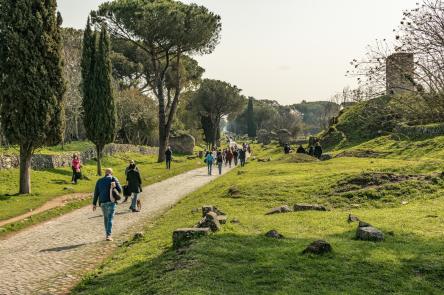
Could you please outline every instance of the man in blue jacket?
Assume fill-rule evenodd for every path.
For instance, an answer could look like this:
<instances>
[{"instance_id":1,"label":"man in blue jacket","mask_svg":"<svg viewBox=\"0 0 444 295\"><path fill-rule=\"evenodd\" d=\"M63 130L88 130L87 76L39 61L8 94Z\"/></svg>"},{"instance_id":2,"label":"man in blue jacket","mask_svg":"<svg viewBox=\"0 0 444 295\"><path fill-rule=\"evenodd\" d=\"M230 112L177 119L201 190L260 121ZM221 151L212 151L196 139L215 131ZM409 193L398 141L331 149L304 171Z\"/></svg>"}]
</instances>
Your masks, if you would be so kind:
<instances>
[{"instance_id":1,"label":"man in blue jacket","mask_svg":"<svg viewBox=\"0 0 444 295\"><path fill-rule=\"evenodd\" d=\"M113 176L113 172L111 168L107 168L105 171L105 176L97 181L94 194L93 205L93 211L95 211L97 206L97 201L103 212L106 237L106 241L112 241L112 231L113 219L115 212L116 207L116 203L111 200L111 188L114 187L121 193L122 189L118 180L118 179Z\"/></svg>"}]
</instances>

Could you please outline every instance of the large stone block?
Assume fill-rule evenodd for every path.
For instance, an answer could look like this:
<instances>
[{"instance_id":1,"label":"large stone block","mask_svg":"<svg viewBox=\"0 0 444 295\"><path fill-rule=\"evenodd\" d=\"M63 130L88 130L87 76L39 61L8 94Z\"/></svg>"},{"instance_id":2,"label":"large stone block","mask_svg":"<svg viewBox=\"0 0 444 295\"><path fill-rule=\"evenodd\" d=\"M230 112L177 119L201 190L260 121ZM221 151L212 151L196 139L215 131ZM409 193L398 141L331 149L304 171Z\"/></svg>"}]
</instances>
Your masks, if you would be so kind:
<instances>
[{"instance_id":1,"label":"large stone block","mask_svg":"<svg viewBox=\"0 0 444 295\"><path fill-rule=\"evenodd\" d=\"M211 232L209 228L182 228L180 229L176 229L173 233L173 247L176 249L189 245L191 241L207 235Z\"/></svg>"},{"instance_id":2,"label":"large stone block","mask_svg":"<svg viewBox=\"0 0 444 295\"><path fill-rule=\"evenodd\" d=\"M328 211L328 210L325 206L314 204L297 204L295 205L294 206L294 211Z\"/></svg>"},{"instance_id":3,"label":"large stone block","mask_svg":"<svg viewBox=\"0 0 444 295\"><path fill-rule=\"evenodd\" d=\"M195 143L195 138L192 136L188 134L180 134L182 135L170 137L169 142L169 143L172 148L173 152L179 153L181 154L192 155L194 151Z\"/></svg>"},{"instance_id":4,"label":"large stone block","mask_svg":"<svg viewBox=\"0 0 444 295\"><path fill-rule=\"evenodd\" d=\"M360 240L369 241L379 242L384 240L384 234L379 230L373 227L369 226L367 227L358 227L357 230L356 234L356 238Z\"/></svg>"},{"instance_id":5,"label":"large stone block","mask_svg":"<svg viewBox=\"0 0 444 295\"><path fill-rule=\"evenodd\" d=\"M218 217L218 215L214 212L208 212L204 218L198 223L197 227L200 228L209 228L214 232L219 231L221 227Z\"/></svg>"}]
</instances>

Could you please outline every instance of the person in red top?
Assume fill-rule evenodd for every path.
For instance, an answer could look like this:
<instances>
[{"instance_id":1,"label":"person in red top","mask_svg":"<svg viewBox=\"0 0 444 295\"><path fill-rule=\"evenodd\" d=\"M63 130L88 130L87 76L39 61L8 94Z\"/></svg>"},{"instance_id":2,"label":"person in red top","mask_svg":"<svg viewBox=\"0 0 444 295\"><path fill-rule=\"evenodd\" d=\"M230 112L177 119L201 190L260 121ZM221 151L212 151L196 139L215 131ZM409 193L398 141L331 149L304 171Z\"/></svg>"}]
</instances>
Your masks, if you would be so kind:
<instances>
[{"instance_id":1,"label":"person in red top","mask_svg":"<svg viewBox=\"0 0 444 295\"><path fill-rule=\"evenodd\" d=\"M231 169L233 157L233 154L230 148L229 150L228 148L226 156L226 161L228 164Z\"/></svg>"},{"instance_id":2,"label":"person in red top","mask_svg":"<svg viewBox=\"0 0 444 295\"><path fill-rule=\"evenodd\" d=\"M72 181L73 184L77 184L78 179L82 178L81 177L81 163L79 157L75 154L74 153L72 161L71 166L73 172Z\"/></svg>"}]
</instances>

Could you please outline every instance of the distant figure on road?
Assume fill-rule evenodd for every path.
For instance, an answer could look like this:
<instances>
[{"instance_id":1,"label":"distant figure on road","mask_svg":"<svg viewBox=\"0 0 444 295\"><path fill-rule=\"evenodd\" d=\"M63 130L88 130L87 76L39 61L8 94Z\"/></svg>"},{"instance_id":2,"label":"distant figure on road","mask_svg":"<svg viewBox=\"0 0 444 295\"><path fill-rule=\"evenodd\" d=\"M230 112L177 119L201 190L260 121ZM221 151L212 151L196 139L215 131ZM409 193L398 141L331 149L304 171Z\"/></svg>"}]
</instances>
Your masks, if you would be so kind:
<instances>
[{"instance_id":1,"label":"distant figure on road","mask_svg":"<svg viewBox=\"0 0 444 295\"><path fill-rule=\"evenodd\" d=\"M233 155L234 165L237 166L238 164L239 154L239 152L236 146L233 150Z\"/></svg>"},{"instance_id":2,"label":"distant figure on road","mask_svg":"<svg viewBox=\"0 0 444 295\"><path fill-rule=\"evenodd\" d=\"M170 146L168 146L165 152L166 168L166 169L170 170L171 169L172 153L173 155L172 150Z\"/></svg>"},{"instance_id":3,"label":"distant figure on road","mask_svg":"<svg viewBox=\"0 0 444 295\"><path fill-rule=\"evenodd\" d=\"M93 203L93 211L96 211L97 202L102 209L104 220L106 239L108 241L112 241L112 232L113 220L115 212L116 206L116 202L113 195L113 191L114 189L121 193L122 189L118 180L118 179L113 176L113 172L111 168L107 168L105 171L105 176L97 181L95 188Z\"/></svg>"},{"instance_id":4,"label":"distant figure on road","mask_svg":"<svg viewBox=\"0 0 444 295\"><path fill-rule=\"evenodd\" d=\"M141 178L140 173L137 168L135 163L133 163L128 167L129 169L126 176L127 176L126 181L127 179L128 190L130 194L131 192L132 198L132 200L131 205L129 209L133 212L140 212L141 204L139 198L140 194L142 191L142 182Z\"/></svg>"},{"instance_id":5,"label":"distant figure on road","mask_svg":"<svg viewBox=\"0 0 444 295\"><path fill-rule=\"evenodd\" d=\"M79 157L75 154L74 153L72 161L71 166L73 172L72 177L72 184L77 184L78 181L81 177L81 163Z\"/></svg>"},{"instance_id":6,"label":"distant figure on road","mask_svg":"<svg viewBox=\"0 0 444 295\"><path fill-rule=\"evenodd\" d=\"M230 148L227 149L226 158L226 165L227 163L230 168L231 168L233 159L233 153Z\"/></svg>"},{"instance_id":7,"label":"distant figure on road","mask_svg":"<svg viewBox=\"0 0 444 295\"><path fill-rule=\"evenodd\" d=\"M239 160L242 168L243 167L244 167L246 159L246 148L242 149L239 152Z\"/></svg>"},{"instance_id":8,"label":"distant figure on road","mask_svg":"<svg viewBox=\"0 0 444 295\"><path fill-rule=\"evenodd\" d=\"M301 154L305 154L306 152L305 148L301 145L300 145L297 150L297 153Z\"/></svg>"},{"instance_id":9,"label":"distant figure on road","mask_svg":"<svg viewBox=\"0 0 444 295\"><path fill-rule=\"evenodd\" d=\"M217 154L217 162L219 174L220 175L222 174L223 158L222 152L220 151L218 151Z\"/></svg>"},{"instance_id":10,"label":"distant figure on road","mask_svg":"<svg viewBox=\"0 0 444 295\"><path fill-rule=\"evenodd\" d=\"M212 167L214 159L212 153L208 151L207 151L204 161L207 165L208 171L208 175L212 176Z\"/></svg>"}]
</instances>

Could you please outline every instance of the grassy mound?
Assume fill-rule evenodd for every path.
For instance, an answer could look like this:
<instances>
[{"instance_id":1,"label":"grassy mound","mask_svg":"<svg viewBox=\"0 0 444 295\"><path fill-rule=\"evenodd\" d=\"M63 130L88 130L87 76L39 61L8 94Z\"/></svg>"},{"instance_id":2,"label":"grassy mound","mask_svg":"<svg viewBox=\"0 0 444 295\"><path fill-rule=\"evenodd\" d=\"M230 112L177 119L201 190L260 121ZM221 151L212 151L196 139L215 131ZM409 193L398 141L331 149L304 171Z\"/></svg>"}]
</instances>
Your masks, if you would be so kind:
<instances>
[{"instance_id":1,"label":"grassy mound","mask_svg":"<svg viewBox=\"0 0 444 295\"><path fill-rule=\"evenodd\" d=\"M382 135L386 132L390 132L396 127L396 116L391 110L389 106L390 102L390 98L386 96L381 97L358 103L343 110L337 120L337 123L321 136L321 140L324 147L328 149L332 149L340 146L344 147L361 143Z\"/></svg>"},{"instance_id":2,"label":"grassy mound","mask_svg":"<svg viewBox=\"0 0 444 295\"><path fill-rule=\"evenodd\" d=\"M440 294L444 288L442 273L444 266L444 245L442 241L444 202L441 197L444 191L444 183L439 177L444 161L434 161L406 159L338 158L325 162L293 163L285 162L285 156L273 152L274 148L262 150L255 147L253 152L259 157L273 157L272 162L250 162L243 168L239 168L185 198L154 224L147 226L144 240L122 247L102 266L87 276L72 294L364 294ZM176 251L171 248L171 233L175 228L193 226L202 216L193 208L212 203L229 215L229 222L217 233L193 242L190 247ZM349 212L381 229L387 235L383 243L360 242L354 239L357 224L346 222ZM270 208L304 202L325 205L333 209L327 212L296 212L266 216L265 214ZM318 257L301 255L308 243L325 238L333 247L333 253ZM279 240L266 238L264 234L274 228L286 238ZM380 198L366 197L371 189L381 194ZM351 199L345 194L354 194ZM231 223L234 218L240 222Z\"/></svg>"},{"instance_id":3,"label":"grassy mound","mask_svg":"<svg viewBox=\"0 0 444 295\"><path fill-rule=\"evenodd\" d=\"M287 163L306 163L317 162L319 161L317 158L310 156L306 154L290 153L292 154L283 155L285 156L280 157L280 162Z\"/></svg>"}]
</instances>

